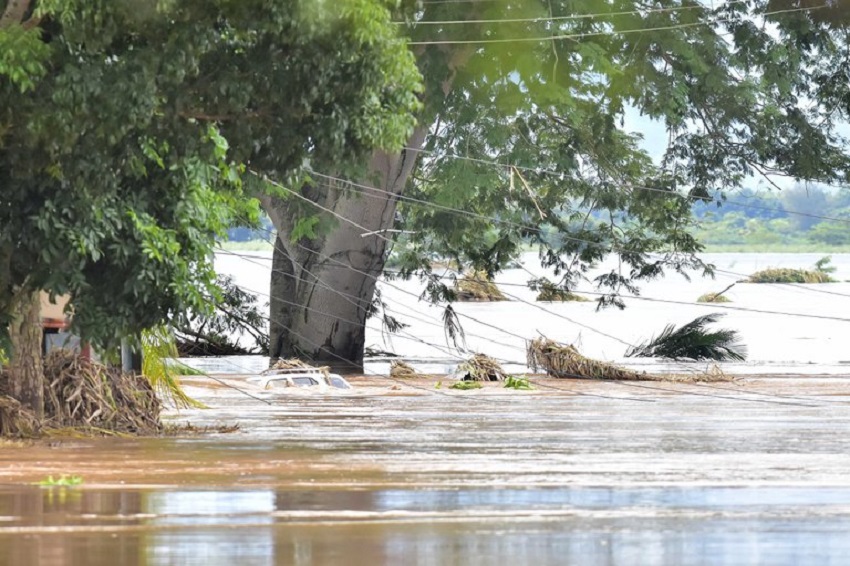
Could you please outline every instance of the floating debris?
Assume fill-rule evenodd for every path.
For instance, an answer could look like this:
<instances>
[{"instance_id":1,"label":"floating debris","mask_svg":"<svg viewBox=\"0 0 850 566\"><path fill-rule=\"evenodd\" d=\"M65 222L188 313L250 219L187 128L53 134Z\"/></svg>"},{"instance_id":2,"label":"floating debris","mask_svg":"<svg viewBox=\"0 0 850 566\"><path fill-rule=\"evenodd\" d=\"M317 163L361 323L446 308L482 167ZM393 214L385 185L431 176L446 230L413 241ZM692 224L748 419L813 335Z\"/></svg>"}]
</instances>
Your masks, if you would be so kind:
<instances>
[{"instance_id":1,"label":"floating debris","mask_svg":"<svg viewBox=\"0 0 850 566\"><path fill-rule=\"evenodd\" d=\"M753 283L827 283L836 281L827 273L809 270L789 268L769 268L750 275L746 282Z\"/></svg>"},{"instance_id":2,"label":"floating debris","mask_svg":"<svg viewBox=\"0 0 850 566\"><path fill-rule=\"evenodd\" d=\"M264 375L273 373L277 370L296 370L301 369L321 372L321 373L327 377L330 372L330 366L315 366L296 358L290 358L288 359L281 359L276 362L267 370L261 373Z\"/></svg>"},{"instance_id":3,"label":"floating debris","mask_svg":"<svg viewBox=\"0 0 850 566\"><path fill-rule=\"evenodd\" d=\"M484 271L471 271L467 272L459 279L455 283L455 291L457 296L457 300L470 302L501 301L507 300L494 282L492 282Z\"/></svg>"},{"instance_id":4,"label":"floating debris","mask_svg":"<svg viewBox=\"0 0 850 566\"><path fill-rule=\"evenodd\" d=\"M697 302L702 303L726 303L731 302L729 298L723 295L739 282L736 281L721 291L714 293L707 293L700 296L697 300Z\"/></svg>"},{"instance_id":5,"label":"floating debris","mask_svg":"<svg viewBox=\"0 0 850 566\"><path fill-rule=\"evenodd\" d=\"M571 345L562 344L546 338L538 338L528 343L527 349L528 365L535 370L542 369L550 376L561 378L583 378L613 380L646 380L653 379L644 372L640 373L611 364L591 359L581 355L575 347Z\"/></svg>"},{"instance_id":6,"label":"floating debris","mask_svg":"<svg viewBox=\"0 0 850 566\"><path fill-rule=\"evenodd\" d=\"M506 381L507 375L501 365L494 359L482 354L475 354L473 357L459 365L457 373L463 381Z\"/></svg>"},{"instance_id":7,"label":"floating debris","mask_svg":"<svg viewBox=\"0 0 850 566\"><path fill-rule=\"evenodd\" d=\"M528 365L536 371L543 368L550 377L563 378L581 378L620 381L659 381L682 382L706 382L731 381L734 379L724 373L715 365L705 371L682 374L651 374L631 370L612 364L591 359L584 356L572 345L565 345L543 337L529 342L527 347Z\"/></svg>"},{"instance_id":8,"label":"floating debris","mask_svg":"<svg viewBox=\"0 0 850 566\"><path fill-rule=\"evenodd\" d=\"M540 290L536 300L542 302L589 302L590 299L560 288L549 281L544 280L539 285Z\"/></svg>"},{"instance_id":9,"label":"floating debris","mask_svg":"<svg viewBox=\"0 0 850 566\"><path fill-rule=\"evenodd\" d=\"M529 381L528 377L508 376L503 387L518 390L535 390L535 387Z\"/></svg>"},{"instance_id":10,"label":"floating debris","mask_svg":"<svg viewBox=\"0 0 850 566\"><path fill-rule=\"evenodd\" d=\"M484 386L480 382L476 381L460 381L455 383L450 386L451 389L462 390L469 390L480 389Z\"/></svg>"},{"instance_id":11,"label":"floating debris","mask_svg":"<svg viewBox=\"0 0 850 566\"><path fill-rule=\"evenodd\" d=\"M829 275L837 270L835 267L830 265L831 261L831 256L826 256L815 262L814 270L809 270L789 268L769 268L752 274L745 282L754 283L828 283L837 281Z\"/></svg>"},{"instance_id":12,"label":"floating debris","mask_svg":"<svg viewBox=\"0 0 850 566\"><path fill-rule=\"evenodd\" d=\"M391 362L390 377L396 379L406 379L419 377L420 375L411 365L401 360L394 360Z\"/></svg>"},{"instance_id":13,"label":"floating debris","mask_svg":"<svg viewBox=\"0 0 850 566\"><path fill-rule=\"evenodd\" d=\"M719 293L707 293L700 296L697 300L698 303L726 303L731 302L729 298Z\"/></svg>"}]
</instances>

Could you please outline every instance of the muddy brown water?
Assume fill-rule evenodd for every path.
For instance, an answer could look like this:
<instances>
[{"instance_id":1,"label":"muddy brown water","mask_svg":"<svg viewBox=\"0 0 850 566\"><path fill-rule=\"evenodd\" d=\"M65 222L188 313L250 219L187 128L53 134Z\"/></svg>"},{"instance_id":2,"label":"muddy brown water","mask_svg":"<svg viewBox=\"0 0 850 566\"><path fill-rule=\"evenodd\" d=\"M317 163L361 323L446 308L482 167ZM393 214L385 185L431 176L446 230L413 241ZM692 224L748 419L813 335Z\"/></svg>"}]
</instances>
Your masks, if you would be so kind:
<instances>
[{"instance_id":1,"label":"muddy brown water","mask_svg":"<svg viewBox=\"0 0 850 566\"><path fill-rule=\"evenodd\" d=\"M509 392L493 384L482 391L458 392L435 388L437 379L400 384L378 379L354 379L354 393L330 395L256 391L238 377L226 377L223 385L194 378L189 391L213 408L172 413L169 419L201 426L239 422L237 433L151 439L55 439L32 446L0 446L0 565L125 565L434 564L845 564L850 548L850 379L817 376L804 378L754 378L727 384L620 384L542 379L536 392ZM82 487L46 488L31 484L61 474L83 476ZM269 404L242 394L228 386L242 387Z\"/></svg>"}]
</instances>

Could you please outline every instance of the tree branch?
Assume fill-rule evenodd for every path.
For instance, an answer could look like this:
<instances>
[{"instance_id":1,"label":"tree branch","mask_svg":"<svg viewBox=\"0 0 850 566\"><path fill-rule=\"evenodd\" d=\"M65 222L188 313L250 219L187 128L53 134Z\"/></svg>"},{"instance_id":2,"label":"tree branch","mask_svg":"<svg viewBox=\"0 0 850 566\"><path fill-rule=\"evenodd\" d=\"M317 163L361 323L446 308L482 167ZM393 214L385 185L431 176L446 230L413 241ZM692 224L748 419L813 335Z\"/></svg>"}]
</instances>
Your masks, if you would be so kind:
<instances>
[{"instance_id":1,"label":"tree branch","mask_svg":"<svg viewBox=\"0 0 850 566\"><path fill-rule=\"evenodd\" d=\"M16 25L24 24L24 18L31 6L33 0L8 0L8 2L5 9L0 17L0 29L4 29Z\"/></svg>"}]
</instances>

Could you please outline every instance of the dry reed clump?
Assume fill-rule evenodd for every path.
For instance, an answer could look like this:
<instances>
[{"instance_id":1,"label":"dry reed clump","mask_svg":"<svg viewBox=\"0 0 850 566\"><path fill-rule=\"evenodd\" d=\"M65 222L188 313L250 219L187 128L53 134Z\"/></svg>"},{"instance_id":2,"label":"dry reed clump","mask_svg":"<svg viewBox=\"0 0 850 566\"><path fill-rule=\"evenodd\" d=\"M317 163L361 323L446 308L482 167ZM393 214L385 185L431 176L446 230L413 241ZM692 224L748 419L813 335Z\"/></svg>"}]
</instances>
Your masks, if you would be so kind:
<instances>
[{"instance_id":1,"label":"dry reed clump","mask_svg":"<svg viewBox=\"0 0 850 566\"><path fill-rule=\"evenodd\" d=\"M504 381L507 377L507 375L499 363L494 359L482 354L475 354L473 357L462 363L458 367L457 373L461 375L463 380L468 381Z\"/></svg>"},{"instance_id":2,"label":"dry reed clump","mask_svg":"<svg viewBox=\"0 0 850 566\"><path fill-rule=\"evenodd\" d=\"M503 301L507 300L506 298L498 288L488 277L484 271L468 271L459 279L455 283L455 290L458 301Z\"/></svg>"},{"instance_id":3,"label":"dry reed clump","mask_svg":"<svg viewBox=\"0 0 850 566\"><path fill-rule=\"evenodd\" d=\"M541 288L536 300L542 302L588 302L591 300L576 294L559 288L551 284L544 284Z\"/></svg>"},{"instance_id":4,"label":"dry reed clump","mask_svg":"<svg viewBox=\"0 0 850 566\"><path fill-rule=\"evenodd\" d=\"M10 397L0 394L0 434L11 436L31 436L57 429L79 429L102 434L133 434L137 435L158 434L163 430L160 419L161 403L146 377L121 371L78 356L71 352L61 350L50 353L44 361L45 382L44 387L45 414L43 423L39 423L31 413Z\"/></svg>"},{"instance_id":5,"label":"dry reed clump","mask_svg":"<svg viewBox=\"0 0 850 566\"><path fill-rule=\"evenodd\" d=\"M826 272L818 270L810 270L790 268L769 268L750 275L746 282L753 283L828 283L836 281Z\"/></svg>"},{"instance_id":6,"label":"dry reed clump","mask_svg":"<svg viewBox=\"0 0 850 566\"><path fill-rule=\"evenodd\" d=\"M45 414L48 425L52 427L90 427L105 431L134 434L149 434L161 432L162 426L159 417L162 405L150 383L144 376L131 373L125 373L117 368L111 368L64 350L50 353L45 360Z\"/></svg>"},{"instance_id":7,"label":"dry reed clump","mask_svg":"<svg viewBox=\"0 0 850 566\"><path fill-rule=\"evenodd\" d=\"M274 363L266 373L271 371L280 369L287 370L303 369L320 371L327 376L331 369L327 366L315 366L296 358L290 358L288 359L281 359Z\"/></svg>"},{"instance_id":8,"label":"dry reed clump","mask_svg":"<svg viewBox=\"0 0 850 566\"><path fill-rule=\"evenodd\" d=\"M719 293L707 293L700 296L697 300L698 303L727 303L732 301L727 297Z\"/></svg>"},{"instance_id":9,"label":"dry reed clump","mask_svg":"<svg viewBox=\"0 0 850 566\"><path fill-rule=\"evenodd\" d=\"M710 371L687 374L677 374L665 375L634 371L608 363L591 359L581 355L574 346L562 344L545 338L539 338L528 343L527 348L528 365L536 371L543 368L549 376L560 378L583 378L620 381L662 381L685 382L712 381L731 381L730 377L723 373L716 365Z\"/></svg>"},{"instance_id":10,"label":"dry reed clump","mask_svg":"<svg viewBox=\"0 0 850 566\"><path fill-rule=\"evenodd\" d=\"M420 375L412 366L401 360L394 360L391 362L390 375L391 378L400 379L415 378Z\"/></svg>"},{"instance_id":11,"label":"dry reed clump","mask_svg":"<svg viewBox=\"0 0 850 566\"><path fill-rule=\"evenodd\" d=\"M37 420L28 410L24 409L18 401L1 393L0 395L0 436L7 437L28 437L35 436L39 429L39 424Z\"/></svg>"}]
</instances>

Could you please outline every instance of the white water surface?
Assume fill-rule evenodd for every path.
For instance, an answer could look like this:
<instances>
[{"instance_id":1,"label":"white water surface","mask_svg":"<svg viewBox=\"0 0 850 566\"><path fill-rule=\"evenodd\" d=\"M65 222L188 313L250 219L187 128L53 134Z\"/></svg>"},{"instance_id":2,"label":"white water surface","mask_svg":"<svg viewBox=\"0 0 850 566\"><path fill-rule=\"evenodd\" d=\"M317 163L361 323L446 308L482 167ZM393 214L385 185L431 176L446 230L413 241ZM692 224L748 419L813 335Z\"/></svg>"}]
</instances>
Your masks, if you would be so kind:
<instances>
[{"instance_id":1,"label":"white water surface","mask_svg":"<svg viewBox=\"0 0 850 566\"><path fill-rule=\"evenodd\" d=\"M535 292L524 286L533 276L555 277L539 266L536 253L526 253L521 257L523 269L508 269L495 279L503 291L517 299L494 303L458 303L453 307L461 315L468 350L494 356L515 369L525 369L525 340L542 335L561 342L574 344L587 356L645 369L677 371L704 368L705 364L666 363L623 357L629 345L639 343L660 332L668 324L681 325L701 315L718 312L725 315L716 326L738 330L749 351L748 362L722 366L735 374L845 374L850 367L850 352L846 346L850 322L850 254L832 254L836 283L796 285L739 283L725 293L733 302L724 304L700 304L695 301L703 293L719 291L756 271L770 267L810 268L825 254L755 253L703 254L702 259L717 268L714 280L692 272L689 280L675 273L641 284L639 297L624 296L626 309L596 309L596 303L535 303ZM443 310L418 298L424 287L419 280L380 282L381 294L389 306L389 313L410 326L399 335L387 336L377 318L368 322L366 346L411 359L420 371L451 372L459 360L468 355L448 344L441 320ZM237 255L223 253L216 256L217 271L232 276L238 285L259 295L260 302L266 304L271 270L271 252L249 252ZM263 367L264 360L240 359L216 362L211 359L202 366L230 372L237 366L251 370ZM612 261L589 273L588 279L575 290L591 299L598 295L591 278L617 265ZM387 360L367 362L367 373L384 373L387 367Z\"/></svg>"}]
</instances>

